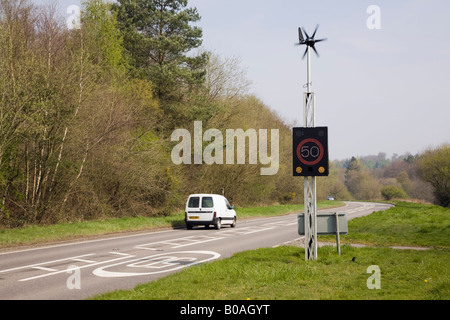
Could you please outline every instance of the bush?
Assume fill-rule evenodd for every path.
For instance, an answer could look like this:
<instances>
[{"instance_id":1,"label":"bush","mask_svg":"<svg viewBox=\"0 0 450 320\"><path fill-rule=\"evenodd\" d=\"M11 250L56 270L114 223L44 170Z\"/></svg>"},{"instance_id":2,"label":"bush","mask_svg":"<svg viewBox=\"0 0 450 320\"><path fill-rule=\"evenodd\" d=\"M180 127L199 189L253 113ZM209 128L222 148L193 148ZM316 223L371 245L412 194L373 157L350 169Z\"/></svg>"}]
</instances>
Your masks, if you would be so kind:
<instances>
[{"instance_id":1,"label":"bush","mask_svg":"<svg viewBox=\"0 0 450 320\"><path fill-rule=\"evenodd\" d=\"M405 199L408 197L407 196L406 192L402 189L398 187L394 186L386 186L381 189L381 193L384 199L386 200L390 200L395 198L398 199Z\"/></svg>"},{"instance_id":2,"label":"bush","mask_svg":"<svg viewBox=\"0 0 450 320\"><path fill-rule=\"evenodd\" d=\"M425 151L420 157L418 163L418 173L422 180L428 183L432 186L436 203L443 207L450 207L450 145L443 145L443 146Z\"/></svg>"}]
</instances>

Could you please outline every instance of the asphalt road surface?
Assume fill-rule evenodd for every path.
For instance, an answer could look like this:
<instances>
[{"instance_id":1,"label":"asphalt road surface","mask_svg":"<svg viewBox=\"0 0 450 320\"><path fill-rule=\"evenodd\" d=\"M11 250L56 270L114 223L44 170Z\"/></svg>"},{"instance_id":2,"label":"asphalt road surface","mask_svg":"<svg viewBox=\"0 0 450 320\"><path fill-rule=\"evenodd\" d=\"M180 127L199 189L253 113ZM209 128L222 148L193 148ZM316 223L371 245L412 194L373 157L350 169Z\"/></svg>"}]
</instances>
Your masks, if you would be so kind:
<instances>
[{"instance_id":1,"label":"asphalt road surface","mask_svg":"<svg viewBox=\"0 0 450 320\"><path fill-rule=\"evenodd\" d=\"M297 226L297 214L276 217L239 220L239 210L237 210L238 220L236 228L224 227L220 230L199 227L192 230L174 229L136 234L131 234L79 242L74 242L13 251L0 252L0 300L50 300L54 299L67 300L85 299L97 294L119 289L130 289L141 283L146 283L193 265L231 256L237 252L264 247L274 247L299 238ZM346 212L349 219L388 209L391 205L374 203L347 202L345 207L325 210L331 212L335 211Z\"/></svg>"}]
</instances>

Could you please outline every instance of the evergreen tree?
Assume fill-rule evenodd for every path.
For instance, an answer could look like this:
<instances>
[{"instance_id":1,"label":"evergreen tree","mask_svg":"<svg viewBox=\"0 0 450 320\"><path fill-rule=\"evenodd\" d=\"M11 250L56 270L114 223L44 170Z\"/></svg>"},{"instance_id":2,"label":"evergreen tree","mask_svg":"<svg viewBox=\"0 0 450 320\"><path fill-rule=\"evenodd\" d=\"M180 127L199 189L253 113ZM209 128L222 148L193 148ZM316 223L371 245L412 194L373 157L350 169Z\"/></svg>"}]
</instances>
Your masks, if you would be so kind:
<instances>
[{"instance_id":1,"label":"evergreen tree","mask_svg":"<svg viewBox=\"0 0 450 320\"><path fill-rule=\"evenodd\" d=\"M142 77L149 78L154 85L154 92L163 105L167 102L180 101L185 92L195 86L204 82L205 76L205 69L208 58L206 53L196 56L188 56L189 52L202 44L202 29L190 24L201 20L196 8L187 8L187 0L118 0L117 4L113 5L113 10L117 12L118 26L124 35L124 44L130 58L134 73Z\"/></svg>"},{"instance_id":2,"label":"evergreen tree","mask_svg":"<svg viewBox=\"0 0 450 320\"><path fill-rule=\"evenodd\" d=\"M362 165L359 159L358 159L353 156L349 162L346 169L345 175L346 179L348 179L352 172L360 172L362 168Z\"/></svg>"}]
</instances>

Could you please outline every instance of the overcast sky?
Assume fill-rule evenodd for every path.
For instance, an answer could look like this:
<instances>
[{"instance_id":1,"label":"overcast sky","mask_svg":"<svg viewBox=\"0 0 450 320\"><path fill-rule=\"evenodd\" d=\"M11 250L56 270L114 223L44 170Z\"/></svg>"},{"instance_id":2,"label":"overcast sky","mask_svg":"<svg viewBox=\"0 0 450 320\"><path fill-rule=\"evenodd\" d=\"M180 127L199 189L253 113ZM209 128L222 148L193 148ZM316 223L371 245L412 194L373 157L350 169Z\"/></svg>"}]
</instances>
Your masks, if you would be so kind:
<instances>
[{"instance_id":1,"label":"overcast sky","mask_svg":"<svg viewBox=\"0 0 450 320\"><path fill-rule=\"evenodd\" d=\"M312 56L312 89L316 94L316 126L328 126L330 160L342 159L385 152L389 157L393 154L420 153L430 146L434 147L450 141L450 0L408 0L384 1L344 0L340 1L264 0L190 0L188 5L197 8L202 18L198 24L203 30L203 48L214 52L224 57L239 57L252 85L251 92L259 98L289 124L303 126L303 86L306 82L306 60L301 60L305 47L293 46L298 39L297 28L302 26L312 34L316 24L320 24L316 37L329 39L316 45L321 57ZM374 12L366 13L370 5L376 5L380 10L380 29L369 29L366 21L376 22ZM80 0L60 0L59 4L65 16L70 16L65 11L70 4L79 5Z\"/></svg>"}]
</instances>

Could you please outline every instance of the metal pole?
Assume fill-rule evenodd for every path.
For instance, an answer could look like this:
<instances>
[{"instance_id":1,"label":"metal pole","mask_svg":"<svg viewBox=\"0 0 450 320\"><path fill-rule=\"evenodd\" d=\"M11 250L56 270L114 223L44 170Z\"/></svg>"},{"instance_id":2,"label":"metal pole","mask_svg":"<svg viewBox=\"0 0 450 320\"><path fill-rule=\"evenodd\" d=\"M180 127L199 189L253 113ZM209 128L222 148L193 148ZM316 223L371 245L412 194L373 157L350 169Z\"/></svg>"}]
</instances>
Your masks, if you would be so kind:
<instances>
[{"instance_id":1,"label":"metal pole","mask_svg":"<svg viewBox=\"0 0 450 320\"><path fill-rule=\"evenodd\" d=\"M316 184L316 178L314 175L310 180L308 176L304 178L304 205L305 217L304 221L305 225L305 260L317 260L317 219ZM305 127L315 127L315 99L314 94L311 90L312 83L311 80L311 51L309 45L307 48L307 91L304 97L304 123Z\"/></svg>"},{"instance_id":2,"label":"metal pole","mask_svg":"<svg viewBox=\"0 0 450 320\"><path fill-rule=\"evenodd\" d=\"M311 51L309 45L307 48L307 92L310 93L311 93L311 64L310 66Z\"/></svg>"},{"instance_id":3,"label":"metal pole","mask_svg":"<svg viewBox=\"0 0 450 320\"><path fill-rule=\"evenodd\" d=\"M338 217L339 213L337 212L335 213L336 229L336 238L337 248L337 252L340 256L341 253L340 248L340 238L339 223L339 219Z\"/></svg>"}]
</instances>

